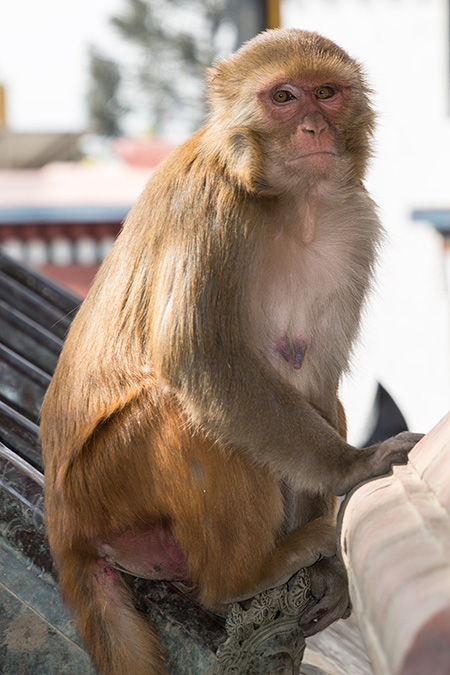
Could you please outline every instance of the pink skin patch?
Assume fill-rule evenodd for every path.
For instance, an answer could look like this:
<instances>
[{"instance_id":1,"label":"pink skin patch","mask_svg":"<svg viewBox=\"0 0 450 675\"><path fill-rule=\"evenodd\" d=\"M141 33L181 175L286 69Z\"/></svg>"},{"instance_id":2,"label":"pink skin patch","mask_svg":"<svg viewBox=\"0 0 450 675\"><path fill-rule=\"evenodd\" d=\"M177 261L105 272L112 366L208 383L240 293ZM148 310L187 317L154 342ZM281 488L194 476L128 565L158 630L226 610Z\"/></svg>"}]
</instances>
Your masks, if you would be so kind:
<instances>
[{"instance_id":1,"label":"pink skin patch","mask_svg":"<svg viewBox=\"0 0 450 675\"><path fill-rule=\"evenodd\" d=\"M95 575L96 579L101 585L106 587L109 589L113 589L114 583L119 576L118 572L109 565L104 559L100 558L96 564Z\"/></svg>"},{"instance_id":2,"label":"pink skin patch","mask_svg":"<svg viewBox=\"0 0 450 675\"><path fill-rule=\"evenodd\" d=\"M296 339L290 342L286 336L278 342L276 349L287 363L291 363L294 369L298 370L301 368L307 348L307 342L302 338Z\"/></svg>"},{"instance_id":3,"label":"pink skin patch","mask_svg":"<svg viewBox=\"0 0 450 675\"><path fill-rule=\"evenodd\" d=\"M109 562L112 566L123 570L141 578L178 581L189 581L185 559L177 542L170 529L160 525L156 525L145 531L130 530L110 538L107 542L103 542L99 547L99 553L106 558L105 566L110 567Z\"/></svg>"}]
</instances>

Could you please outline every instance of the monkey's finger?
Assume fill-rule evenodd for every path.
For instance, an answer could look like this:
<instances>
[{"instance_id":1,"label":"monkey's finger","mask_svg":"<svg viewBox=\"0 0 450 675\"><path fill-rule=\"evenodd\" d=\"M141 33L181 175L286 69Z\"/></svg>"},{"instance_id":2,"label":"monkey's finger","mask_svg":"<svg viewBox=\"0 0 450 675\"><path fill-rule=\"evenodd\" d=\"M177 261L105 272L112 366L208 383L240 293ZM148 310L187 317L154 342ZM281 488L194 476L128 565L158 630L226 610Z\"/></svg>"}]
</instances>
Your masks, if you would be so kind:
<instances>
[{"instance_id":1,"label":"monkey's finger","mask_svg":"<svg viewBox=\"0 0 450 675\"><path fill-rule=\"evenodd\" d=\"M305 637L309 637L328 627L332 623L341 618L348 618L351 612L351 608L346 601L340 598L338 602L333 605L333 598L329 596L324 596L320 601L300 618L300 625L303 631Z\"/></svg>"},{"instance_id":2,"label":"monkey's finger","mask_svg":"<svg viewBox=\"0 0 450 675\"><path fill-rule=\"evenodd\" d=\"M352 610L352 606L353 605L349 604L346 609L344 613L341 618L345 620L346 619L347 619L351 616Z\"/></svg>"},{"instance_id":3,"label":"monkey's finger","mask_svg":"<svg viewBox=\"0 0 450 675\"><path fill-rule=\"evenodd\" d=\"M400 432L400 433L393 437L394 438L399 441L402 442L406 441L407 442L416 443L422 439L424 435L423 433L418 433L414 432L404 431L405 432Z\"/></svg>"},{"instance_id":4,"label":"monkey's finger","mask_svg":"<svg viewBox=\"0 0 450 675\"><path fill-rule=\"evenodd\" d=\"M300 621L300 625L306 625L315 621L328 610L329 601L329 597L325 596L318 600L315 605L301 616Z\"/></svg>"},{"instance_id":5,"label":"monkey's finger","mask_svg":"<svg viewBox=\"0 0 450 675\"><path fill-rule=\"evenodd\" d=\"M402 450L407 453L423 438L423 434L419 433L411 432L402 432L392 437L383 442L380 447L384 448L389 449L394 452Z\"/></svg>"}]
</instances>

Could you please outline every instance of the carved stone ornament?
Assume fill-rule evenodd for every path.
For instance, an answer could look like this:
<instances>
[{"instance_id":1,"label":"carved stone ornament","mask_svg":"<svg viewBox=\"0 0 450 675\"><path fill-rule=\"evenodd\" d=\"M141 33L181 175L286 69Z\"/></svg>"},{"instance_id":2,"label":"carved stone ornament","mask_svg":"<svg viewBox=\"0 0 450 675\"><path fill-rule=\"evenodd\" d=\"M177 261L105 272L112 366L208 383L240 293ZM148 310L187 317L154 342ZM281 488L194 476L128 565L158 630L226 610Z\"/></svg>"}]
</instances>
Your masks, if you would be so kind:
<instances>
[{"instance_id":1,"label":"carved stone ornament","mask_svg":"<svg viewBox=\"0 0 450 675\"><path fill-rule=\"evenodd\" d=\"M219 664L218 675L227 675L298 675L305 646L305 642L298 618L314 603L311 597L309 574L307 569L303 569L298 572L285 584L258 594L252 599L248 608L244 608L242 603L234 603L230 606L225 626L228 638L218 649L216 654Z\"/></svg>"}]
</instances>

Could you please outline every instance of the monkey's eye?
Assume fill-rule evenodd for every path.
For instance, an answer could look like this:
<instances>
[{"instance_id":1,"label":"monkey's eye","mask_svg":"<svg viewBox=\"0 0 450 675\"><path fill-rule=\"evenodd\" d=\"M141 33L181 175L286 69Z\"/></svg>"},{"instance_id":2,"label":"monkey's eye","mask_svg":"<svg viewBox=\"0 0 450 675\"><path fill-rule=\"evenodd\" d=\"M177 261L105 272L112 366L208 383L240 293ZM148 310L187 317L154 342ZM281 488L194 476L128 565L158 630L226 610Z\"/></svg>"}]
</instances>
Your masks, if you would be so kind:
<instances>
[{"instance_id":1,"label":"monkey's eye","mask_svg":"<svg viewBox=\"0 0 450 675\"><path fill-rule=\"evenodd\" d=\"M290 91L286 90L277 90L272 96L273 101L276 103L285 103L291 100L295 100L295 97Z\"/></svg>"},{"instance_id":2,"label":"monkey's eye","mask_svg":"<svg viewBox=\"0 0 450 675\"><path fill-rule=\"evenodd\" d=\"M336 91L333 87L329 86L320 86L322 87L318 87L315 91L315 94L316 98L324 100L325 99L329 99L333 97L336 93Z\"/></svg>"}]
</instances>

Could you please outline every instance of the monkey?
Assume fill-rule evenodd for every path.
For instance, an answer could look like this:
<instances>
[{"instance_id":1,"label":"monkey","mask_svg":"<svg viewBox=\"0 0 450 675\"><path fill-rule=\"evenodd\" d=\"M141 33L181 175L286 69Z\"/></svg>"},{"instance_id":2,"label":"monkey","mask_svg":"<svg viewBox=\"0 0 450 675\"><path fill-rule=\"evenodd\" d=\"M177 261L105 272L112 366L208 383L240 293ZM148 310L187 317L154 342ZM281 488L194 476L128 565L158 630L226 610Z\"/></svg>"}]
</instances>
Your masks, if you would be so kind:
<instances>
[{"instance_id":1,"label":"monkey","mask_svg":"<svg viewBox=\"0 0 450 675\"><path fill-rule=\"evenodd\" d=\"M336 499L363 481L389 472L394 464L402 464L419 436L407 432L362 450L347 443L345 415L337 390L359 330L362 308L373 278L382 229L375 206L364 185L375 119L361 66L337 45L316 33L293 29L275 29L261 34L209 69L207 95L209 114L204 126L163 160L135 204L71 326L41 410L41 437L45 475L45 512L47 532L62 592L99 674L166 674L162 645L148 622L136 611L120 571L146 578L189 582L203 605L218 611L288 580L298 569L309 567L312 593L318 603L300 620L307 636L348 614L349 599L345 571L337 556Z\"/></svg>"}]
</instances>

